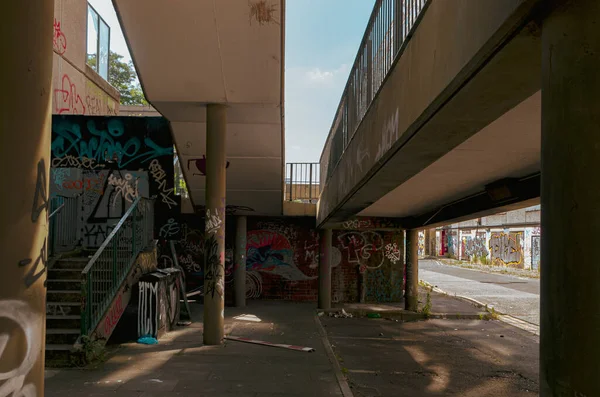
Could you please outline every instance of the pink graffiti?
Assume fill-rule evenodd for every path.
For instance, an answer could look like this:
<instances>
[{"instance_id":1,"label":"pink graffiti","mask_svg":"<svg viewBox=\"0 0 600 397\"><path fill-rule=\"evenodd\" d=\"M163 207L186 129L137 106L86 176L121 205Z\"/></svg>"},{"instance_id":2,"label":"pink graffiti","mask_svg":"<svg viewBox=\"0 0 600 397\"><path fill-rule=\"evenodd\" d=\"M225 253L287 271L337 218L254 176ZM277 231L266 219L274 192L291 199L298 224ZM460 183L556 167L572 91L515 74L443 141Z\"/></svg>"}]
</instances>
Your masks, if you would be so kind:
<instances>
[{"instance_id":1,"label":"pink graffiti","mask_svg":"<svg viewBox=\"0 0 600 397\"><path fill-rule=\"evenodd\" d=\"M53 43L53 47L56 52L61 55L64 54L67 48L67 42L66 37L61 30L61 26L60 21L54 20L54 26Z\"/></svg>"}]
</instances>

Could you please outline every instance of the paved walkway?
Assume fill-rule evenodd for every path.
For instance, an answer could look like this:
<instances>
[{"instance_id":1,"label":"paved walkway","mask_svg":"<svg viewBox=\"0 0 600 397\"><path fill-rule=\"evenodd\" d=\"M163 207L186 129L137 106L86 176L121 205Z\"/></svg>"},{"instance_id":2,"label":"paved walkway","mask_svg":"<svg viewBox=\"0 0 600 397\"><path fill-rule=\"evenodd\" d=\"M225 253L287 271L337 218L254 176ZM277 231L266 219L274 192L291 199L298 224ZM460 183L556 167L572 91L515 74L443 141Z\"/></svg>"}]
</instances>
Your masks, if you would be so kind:
<instances>
[{"instance_id":1,"label":"paved walkway","mask_svg":"<svg viewBox=\"0 0 600 397\"><path fill-rule=\"evenodd\" d=\"M539 325L539 310L540 288L539 279L524 278L508 275L492 274L456 267L444 265L434 260L419 260L419 278L441 289L450 294L455 294L472 298L482 303L493 307L497 310L537 325Z\"/></svg>"},{"instance_id":2,"label":"paved walkway","mask_svg":"<svg viewBox=\"0 0 600 397\"><path fill-rule=\"evenodd\" d=\"M313 347L317 351L309 353L230 341L223 346L215 347L203 346L201 322L181 328L169 334L154 346L127 344L118 349L116 354L98 368L91 370L61 370L56 373L49 371L44 394L48 397L129 396L151 397L190 396L342 396L341 390L325 350L314 315L315 303L303 304L276 302L261 302L251 301L246 309L226 308L226 334L281 343ZM201 318L202 305L193 305L197 321ZM234 318L245 313L244 319Z\"/></svg>"},{"instance_id":3,"label":"paved walkway","mask_svg":"<svg viewBox=\"0 0 600 397\"><path fill-rule=\"evenodd\" d=\"M412 322L398 322L380 319L322 317L321 321L325 327L330 341L355 397L388 396L409 396L514 397L538 395L538 338L526 332L498 321L464 320L435 320Z\"/></svg>"}]
</instances>

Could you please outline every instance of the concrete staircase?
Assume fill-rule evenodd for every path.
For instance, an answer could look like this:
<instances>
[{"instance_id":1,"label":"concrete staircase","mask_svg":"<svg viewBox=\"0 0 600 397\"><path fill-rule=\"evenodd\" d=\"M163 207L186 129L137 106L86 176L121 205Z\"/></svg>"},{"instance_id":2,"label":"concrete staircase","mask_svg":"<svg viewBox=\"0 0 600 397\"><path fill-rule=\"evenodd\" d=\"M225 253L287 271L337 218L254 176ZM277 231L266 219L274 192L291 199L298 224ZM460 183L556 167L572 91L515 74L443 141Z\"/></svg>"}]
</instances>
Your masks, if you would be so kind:
<instances>
[{"instance_id":1,"label":"concrete staircase","mask_svg":"<svg viewBox=\"0 0 600 397\"><path fill-rule=\"evenodd\" d=\"M90 259L86 257L76 257L60 259L56 261L48 272L47 283L46 326L46 362L53 364L68 364L71 356L75 354L74 345L80 335L81 317L81 273Z\"/></svg>"}]
</instances>

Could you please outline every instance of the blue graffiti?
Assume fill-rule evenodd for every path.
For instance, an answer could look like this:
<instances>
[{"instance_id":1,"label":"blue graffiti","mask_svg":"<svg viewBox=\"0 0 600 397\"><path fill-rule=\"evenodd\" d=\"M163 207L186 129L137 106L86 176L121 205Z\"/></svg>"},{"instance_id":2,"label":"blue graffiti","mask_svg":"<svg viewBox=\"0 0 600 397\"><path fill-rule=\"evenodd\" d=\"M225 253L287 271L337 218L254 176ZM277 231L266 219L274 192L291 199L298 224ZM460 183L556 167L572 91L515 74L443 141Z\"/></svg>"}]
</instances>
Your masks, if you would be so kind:
<instances>
[{"instance_id":1,"label":"blue graffiti","mask_svg":"<svg viewBox=\"0 0 600 397\"><path fill-rule=\"evenodd\" d=\"M289 258L294 254L288 249L273 250L270 245L265 246L255 247L248 247L247 256L247 270L261 270L266 271L273 270L279 266L291 266L287 263L286 258Z\"/></svg>"},{"instance_id":2,"label":"blue graffiti","mask_svg":"<svg viewBox=\"0 0 600 397\"><path fill-rule=\"evenodd\" d=\"M59 158L69 155L73 155L78 157L92 159L98 162L115 161L119 167L124 167L135 161L143 163L158 157L173 154L173 147L161 147L148 137L144 138L143 145L139 137L131 137L121 143L118 139L124 136L125 129L121 120L112 119L107 122L107 130L98 130L93 120L87 121L87 128L92 137L87 141L83 139L80 126L65 120L60 120L53 124L53 131L57 136L52 143L51 147L53 156Z\"/></svg>"}]
</instances>

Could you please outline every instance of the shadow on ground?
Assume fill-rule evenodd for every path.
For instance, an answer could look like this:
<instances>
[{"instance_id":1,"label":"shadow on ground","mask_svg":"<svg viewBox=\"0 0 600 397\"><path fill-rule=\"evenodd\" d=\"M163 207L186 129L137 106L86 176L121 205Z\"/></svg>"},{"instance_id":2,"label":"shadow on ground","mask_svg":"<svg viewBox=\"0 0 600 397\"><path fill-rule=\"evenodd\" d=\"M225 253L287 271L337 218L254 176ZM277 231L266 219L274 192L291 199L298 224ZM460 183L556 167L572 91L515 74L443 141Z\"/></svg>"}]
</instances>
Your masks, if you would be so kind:
<instances>
[{"instance_id":1,"label":"shadow on ground","mask_svg":"<svg viewBox=\"0 0 600 397\"><path fill-rule=\"evenodd\" d=\"M434 320L403 323L389 320L360 318L321 318L322 322L344 373L347 377L355 396L496 396L529 396L538 394L538 340L535 336L497 321L465 320Z\"/></svg>"}]
</instances>

